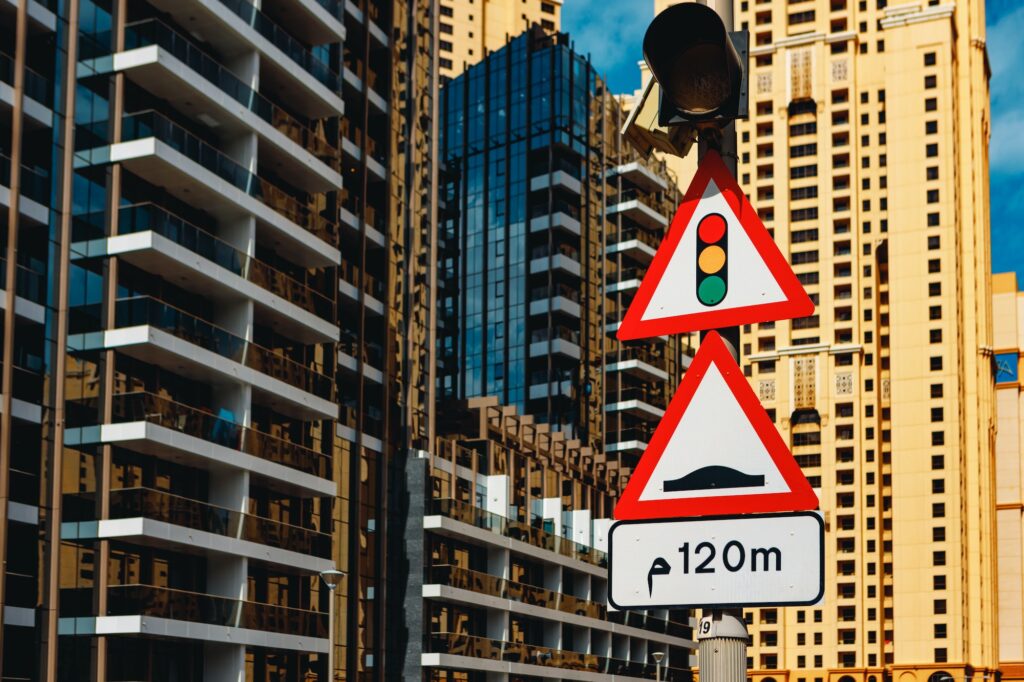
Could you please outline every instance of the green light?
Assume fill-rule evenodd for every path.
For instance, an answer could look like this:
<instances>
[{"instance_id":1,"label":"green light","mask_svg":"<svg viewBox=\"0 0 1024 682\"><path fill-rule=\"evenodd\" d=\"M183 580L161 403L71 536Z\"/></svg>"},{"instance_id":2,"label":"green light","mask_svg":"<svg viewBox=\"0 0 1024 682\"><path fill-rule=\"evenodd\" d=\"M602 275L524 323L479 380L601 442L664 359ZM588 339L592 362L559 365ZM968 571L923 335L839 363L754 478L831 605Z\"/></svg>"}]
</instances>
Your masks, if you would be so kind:
<instances>
[{"instance_id":1,"label":"green light","mask_svg":"<svg viewBox=\"0 0 1024 682\"><path fill-rule=\"evenodd\" d=\"M726 287L725 282L720 276L714 275L705 278L699 285L697 294L700 302L705 305L709 306L716 305L722 301L726 293Z\"/></svg>"}]
</instances>

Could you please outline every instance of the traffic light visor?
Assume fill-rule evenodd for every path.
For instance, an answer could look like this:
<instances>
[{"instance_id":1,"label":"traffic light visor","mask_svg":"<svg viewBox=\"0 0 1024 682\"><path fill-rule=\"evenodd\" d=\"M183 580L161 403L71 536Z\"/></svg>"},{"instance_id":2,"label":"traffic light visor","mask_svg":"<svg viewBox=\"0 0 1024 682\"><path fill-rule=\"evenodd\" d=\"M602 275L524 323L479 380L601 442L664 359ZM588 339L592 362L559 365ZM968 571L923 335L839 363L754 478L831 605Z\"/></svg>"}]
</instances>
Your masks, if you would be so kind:
<instances>
[{"instance_id":1,"label":"traffic light visor","mask_svg":"<svg viewBox=\"0 0 1024 682\"><path fill-rule=\"evenodd\" d=\"M668 100L686 114L693 116L712 116L737 96L743 72L739 56L720 17L710 7L690 2L670 6L653 20L645 35L643 45L644 58Z\"/></svg>"}]
</instances>

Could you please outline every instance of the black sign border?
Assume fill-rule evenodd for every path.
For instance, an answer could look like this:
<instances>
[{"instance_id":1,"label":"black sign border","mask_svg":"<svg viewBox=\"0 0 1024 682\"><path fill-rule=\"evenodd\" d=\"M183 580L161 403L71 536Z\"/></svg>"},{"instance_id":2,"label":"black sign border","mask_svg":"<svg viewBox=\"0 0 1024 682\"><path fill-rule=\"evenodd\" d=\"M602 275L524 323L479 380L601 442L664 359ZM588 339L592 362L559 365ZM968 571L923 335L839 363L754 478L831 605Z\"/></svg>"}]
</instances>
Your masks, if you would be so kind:
<instances>
[{"instance_id":1,"label":"black sign border","mask_svg":"<svg viewBox=\"0 0 1024 682\"><path fill-rule=\"evenodd\" d=\"M658 609L712 609L780 606L808 606L818 604L824 596L825 588L825 527L821 512L804 511L802 512L783 512L764 514L743 514L727 515L616 521L609 529L608 538L608 586L607 593L608 603L618 611L642 611ZM800 516L812 517L817 520L821 534L819 565L819 577L820 591L814 599L807 601L771 601L747 603L728 603L664 604L637 606L619 606L612 598L613 572L614 563L612 550L613 546L612 536L618 527L628 525L663 523L698 522L716 520L735 520L761 518L799 517Z\"/></svg>"}]
</instances>

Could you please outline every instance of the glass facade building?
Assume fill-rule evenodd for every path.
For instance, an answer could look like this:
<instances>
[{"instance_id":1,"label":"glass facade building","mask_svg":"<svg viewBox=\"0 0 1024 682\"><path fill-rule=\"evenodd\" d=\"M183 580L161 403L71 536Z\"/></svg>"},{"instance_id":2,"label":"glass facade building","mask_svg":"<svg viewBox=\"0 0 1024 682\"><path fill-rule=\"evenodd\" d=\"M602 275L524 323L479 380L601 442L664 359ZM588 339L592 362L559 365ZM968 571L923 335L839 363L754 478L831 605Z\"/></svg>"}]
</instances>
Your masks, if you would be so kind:
<instances>
[{"instance_id":1,"label":"glass facade building","mask_svg":"<svg viewBox=\"0 0 1024 682\"><path fill-rule=\"evenodd\" d=\"M625 468L632 468L666 402L667 389L681 378L682 343L677 339L661 339L621 345L613 335L638 282L638 266L648 260L680 197L663 164L639 159L622 145L617 132L625 115L618 99L609 94L586 57L574 51L567 35L532 28L442 87L442 157L447 167L443 181L445 208L440 220L439 396L452 399L489 395L588 445L620 444Z\"/></svg>"}]
</instances>

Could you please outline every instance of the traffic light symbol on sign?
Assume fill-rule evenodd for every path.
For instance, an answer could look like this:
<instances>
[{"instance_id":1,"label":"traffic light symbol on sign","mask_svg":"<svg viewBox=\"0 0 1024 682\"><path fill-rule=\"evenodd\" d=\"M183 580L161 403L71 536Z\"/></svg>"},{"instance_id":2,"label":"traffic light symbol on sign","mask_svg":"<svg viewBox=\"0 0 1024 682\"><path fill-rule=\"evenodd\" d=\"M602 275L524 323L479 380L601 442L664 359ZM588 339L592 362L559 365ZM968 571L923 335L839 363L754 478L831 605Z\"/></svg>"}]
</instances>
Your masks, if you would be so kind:
<instances>
[{"instance_id":1,"label":"traffic light symbol on sign","mask_svg":"<svg viewBox=\"0 0 1024 682\"><path fill-rule=\"evenodd\" d=\"M696 277L697 297L700 303L709 307L715 306L722 302L726 295L728 288L727 237L728 233L726 219L720 213L710 213L701 219L697 228L697 258Z\"/></svg>"}]
</instances>

